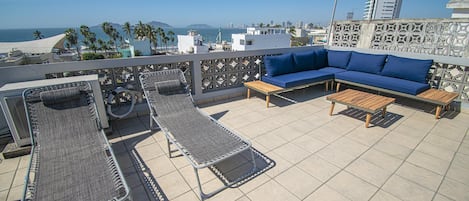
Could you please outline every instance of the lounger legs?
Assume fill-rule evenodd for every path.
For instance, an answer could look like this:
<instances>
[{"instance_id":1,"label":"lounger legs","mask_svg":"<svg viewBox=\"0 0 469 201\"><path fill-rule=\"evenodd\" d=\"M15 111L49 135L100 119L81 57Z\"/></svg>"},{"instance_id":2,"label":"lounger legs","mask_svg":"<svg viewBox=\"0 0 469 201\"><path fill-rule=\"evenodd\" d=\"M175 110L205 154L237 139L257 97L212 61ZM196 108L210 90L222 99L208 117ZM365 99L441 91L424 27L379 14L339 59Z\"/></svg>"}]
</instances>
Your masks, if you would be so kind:
<instances>
[{"instance_id":1,"label":"lounger legs","mask_svg":"<svg viewBox=\"0 0 469 201\"><path fill-rule=\"evenodd\" d=\"M195 167L194 166L194 171L195 173L199 191L199 198L202 200L206 200L204 199L209 198L214 195L231 186L235 184L243 179L245 179L245 177L238 178L238 179L227 184L207 194L203 192L197 168ZM255 160L254 151L250 149L251 153L253 167L251 171L251 173L253 173L255 172L257 168ZM245 175L249 175L251 174L247 174Z\"/></svg>"}]
</instances>

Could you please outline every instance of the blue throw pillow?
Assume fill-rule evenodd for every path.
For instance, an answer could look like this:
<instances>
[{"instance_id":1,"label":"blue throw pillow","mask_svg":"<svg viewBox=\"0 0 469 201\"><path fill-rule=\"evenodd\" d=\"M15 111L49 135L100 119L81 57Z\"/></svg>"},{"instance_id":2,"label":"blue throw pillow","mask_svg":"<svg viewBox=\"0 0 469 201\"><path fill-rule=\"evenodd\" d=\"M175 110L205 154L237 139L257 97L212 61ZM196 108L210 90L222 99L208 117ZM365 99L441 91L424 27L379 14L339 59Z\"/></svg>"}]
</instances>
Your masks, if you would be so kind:
<instances>
[{"instance_id":1,"label":"blue throw pillow","mask_svg":"<svg viewBox=\"0 0 469 201\"><path fill-rule=\"evenodd\" d=\"M399 78L422 83L427 83L426 77L431 66L434 60L422 60L406 58L389 55L388 60L384 66L383 71L382 69L381 75Z\"/></svg>"},{"instance_id":2,"label":"blue throw pillow","mask_svg":"<svg viewBox=\"0 0 469 201\"><path fill-rule=\"evenodd\" d=\"M315 69L318 69L329 66L328 65L327 62L328 62L327 53L326 49L319 49L321 50L316 50Z\"/></svg>"},{"instance_id":3,"label":"blue throw pillow","mask_svg":"<svg viewBox=\"0 0 469 201\"><path fill-rule=\"evenodd\" d=\"M264 62L267 73L267 76L273 76L285 74L289 73L294 72L292 54L288 53L286 54L275 56L265 56L264 58Z\"/></svg>"},{"instance_id":4,"label":"blue throw pillow","mask_svg":"<svg viewBox=\"0 0 469 201\"><path fill-rule=\"evenodd\" d=\"M315 51L306 51L304 52L297 52L293 54L293 58L295 66L296 71L303 71L315 69L315 58L316 54Z\"/></svg>"},{"instance_id":5,"label":"blue throw pillow","mask_svg":"<svg viewBox=\"0 0 469 201\"><path fill-rule=\"evenodd\" d=\"M350 51L340 51L328 50L327 56L328 58L328 62L329 66L333 67L344 68L344 69L347 68L347 65L349 61L351 53Z\"/></svg>"},{"instance_id":6,"label":"blue throw pillow","mask_svg":"<svg viewBox=\"0 0 469 201\"><path fill-rule=\"evenodd\" d=\"M347 70L363 72L377 74L381 71L385 62L387 55L380 55L368 54L356 52L352 52L350 60L348 64Z\"/></svg>"}]
</instances>

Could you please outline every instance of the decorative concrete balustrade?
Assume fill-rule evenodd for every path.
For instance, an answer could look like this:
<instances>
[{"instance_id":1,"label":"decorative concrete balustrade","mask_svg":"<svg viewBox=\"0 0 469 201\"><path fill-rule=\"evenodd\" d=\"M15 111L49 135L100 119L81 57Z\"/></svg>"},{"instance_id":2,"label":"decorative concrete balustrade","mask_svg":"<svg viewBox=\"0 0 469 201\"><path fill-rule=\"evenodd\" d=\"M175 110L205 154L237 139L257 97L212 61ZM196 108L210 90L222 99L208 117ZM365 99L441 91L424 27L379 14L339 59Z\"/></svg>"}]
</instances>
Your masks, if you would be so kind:
<instances>
[{"instance_id":1,"label":"decorative concrete balustrade","mask_svg":"<svg viewBox=\"0 0 469 201\"><path fill-rule=\"evenodd\" d=\"M338 21L334 22L333 35L331 43L333 46L350 47L365 48L427 54L469 58L469 19L398 19L394 20L351 21Z\"/></svg>"},{"instance_id":2,"label":"decorative concrete balustrade","mask_svg":"<svg viewBox=\"0 0 469 201\"><path fill-rule=\"evenodd\" d=\"M260 50L233 52L220 52L207 54L185 55L157 56L122 59L100 60L35 65L15 66L0 68L0 86L7 83L49 78L94 74L99 74L104 99L108 93L119 86L126 87L132 85L134 90L142 91L137 77L140 72L166 69L179 68L186 72L186 77L191 86L194 99L202 102L242 95L246 90L242 87L244 82L258 79L259 69L263 67L263 56L268 55L275 55L289 52L302 51L319 48L325 48L322 46L315 46L311 47L306 47ZM435 61L428 77L433 88L442 88L448 91L457 92L461 95L457 100L469 104L469 59L465 58L412 53L383 50L337 47L332 45L331 49L354 50L370 53L383 54L391 54L399 56L421 59L431 59Z\"/></svg>"}]
</instances>

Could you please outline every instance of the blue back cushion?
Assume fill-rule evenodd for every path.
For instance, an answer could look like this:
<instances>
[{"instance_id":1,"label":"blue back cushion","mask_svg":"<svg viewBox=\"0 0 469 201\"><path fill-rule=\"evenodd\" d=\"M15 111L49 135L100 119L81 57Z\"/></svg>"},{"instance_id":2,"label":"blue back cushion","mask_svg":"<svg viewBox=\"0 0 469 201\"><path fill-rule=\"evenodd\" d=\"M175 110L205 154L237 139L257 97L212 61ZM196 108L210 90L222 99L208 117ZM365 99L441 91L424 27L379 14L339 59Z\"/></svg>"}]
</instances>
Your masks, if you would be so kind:
<instances>
[{"instance_id":1,"label":"blue back cushion","mask_svg":"<svg viewBox=\"0 0 469 201\"><path fill-rule=\"evenodd\" d=\"M387 55L380 55L368 54L356 52L352 52L350 60L348 64L347 70L363 72L377 74L381 71L385 62Z\"/></svg>"},{"instance_id":2,"label":"blue back cushion","mask_svg":"<svg viewBox=\"0 0 469 201\"><path fill-rule=\"evenodd\" d=\"M327 55L328 61L328 65L332 67L345 68L343 69L347 68L347 65L349 61L351 54L351 52L349 51L342 51L328 50Z\"/></svg>"},{"instance_id":3,"label":"blue back cushion","mask_svg":"<svg viewBox=\"0 0 469 201\"><path fill-rule=\"evenodd\" d=\"M327 67L328 65L327 50L325 49L319 49L321 50L316 50L316 60L315 69L324 68L322 67Z\"/></svg>"},{"instance_id":4,"label":"blue back cushion","mask_svg":"<svg viewBox=\"0 0 469 201\"><path fill-rule=\"evenodd\" d=\"M306 51L302 52L299 52L293 53L293 58L295 66L296 71L303 71L307 70L316 69L315 64L316 63L315 60L316 55L315 51Z\"/></svg>"},{"instance_id":5,"label":"blue back cushion","mask_svg":"<svg viewBox=\"0 0 469 201\"><path fill-rule=\"evenodd\" d=\"M427 83L426 77L431 66L434 60L422 60L406 58L389 55L388 60L384 66L383 71L382 69L381 75L399 78L422 83Z\"/></svg>"},{"instance_id":6,"label":"blue back cushion","mask_svg":"<svg viewBox=\"0 0 469 201\"><path fill-rule=\"evenodd\" d=\"M284 54L276 56L265 56L264 58L264 62L268 77L269 76L273 76L285 74L293 72L295 72L295 70L293 67L293 61L291 52L286 54Z\"/></svg>"}]
</instances>

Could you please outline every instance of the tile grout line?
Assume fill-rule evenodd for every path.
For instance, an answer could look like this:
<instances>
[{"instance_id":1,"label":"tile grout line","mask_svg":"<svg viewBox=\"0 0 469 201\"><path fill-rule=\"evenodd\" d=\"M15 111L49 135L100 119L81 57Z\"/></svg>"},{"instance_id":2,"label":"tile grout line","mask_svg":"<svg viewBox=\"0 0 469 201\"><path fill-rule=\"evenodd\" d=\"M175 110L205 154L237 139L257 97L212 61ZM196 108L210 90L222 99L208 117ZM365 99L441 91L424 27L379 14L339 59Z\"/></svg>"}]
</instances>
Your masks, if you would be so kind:
<instances>
[{"instance_id":1,"label":"tile grout line","mask_svg":"<svg viewBox=\"0 0 469 201\"><path fill-rule=\"evenodd\" d=\"M395 171L393 171L390 177L386 179L382 185L380 187L379 185L378 191L376 191L369 200L370 200L376 195L379 190L382 190L382 188L389 180L392 176L396 175L396 173L408 159L416 150L416 149L424 140L431 132L436 126L437 126L438 122L436 122L429 131L427 131L426 135L422 137L422 138L415 146L407 156L402 160L401 164L397 167ZM403 178L405 180L415 184L426 189L428 189L428 188L421 185L413 181ZM385 191L386 192L400 199L399 197L389 192ZM393 130L397 128L397 127L393 129ZM434 191L430 189L429 189L429 190ZM401 177L398 175L397 175L397 176ZM418 167L420 167L419 165ZM426 169L425 167L424 169Z\"/></svg>"},{"instance_id":2,"label":"tile grout line","mask_svg":"<svg viewBox=\"0 0 469 201\"><path fill-rule=\"evenodd\" d=\"M22 159L19 159L15 170L14 173L14 175L11 181L10 185L8 189L7 196L6 198L8 199L10 195L13 185L13 183L17 175L17 174L21 160ZM21 199L19 200L21 200L24 194L24 189L21 194ZM28 184L23 184L26 185Z\"/></svg>"},{"instance_id":3,"label":"tile grout line","mask_svg":"<svg viewBox=\"0 0 469 201\"><path fill-rule=\"evenodd\" d=\"M316 191L323 186L333 178L339 174L340 173L344 171L348 173L349 172L344 169L346 168L351 164L357 160L363 155L371 149L393 130L396 129L394 128L381 137L379 140L374 143L367 149L362 153L355 158L355 159L348 163L345 167L341 168L340 169L340 170L325 181L320 185L311 193L306 196L307 197L311 196ZM356 126L355 129L352 129L348 132L343 135L332 142L327 144L327 145L312 154L315 154L320 151L334 142L335 142L340 139L344 138L353 131L357 129L363 125L358 125L360 126ZM360 178L359 179L365 182L374 186L376 186ZM339 192L338 193L345 197L349 199L348 197L343 195ZM375 193L379 191L380 188L378 188L378 189ZM299 162L299 163L305 160L306 159L304 159ZM312 175L308 174L311 176L312 176L317 179L317 178ZM371 198L370 196L370 199L375 195L373 194ZM362 143L356 142L358 143L363 145ZM336 165L331 163L333 165L337 167ZM336 192L337 192L334 188L333 190ZM399 125L402 124L401 122ZM328 162L330 161L325 160ZM356 176L353 174L352 174L352 175Z\"/></svg>"},{"instance_id":4,"label":"tile grout line","mask_svg":"<svg viewBox=\"0 0 469 201\"><path fill-rule=\"evenodd\" d=\"M465 130L467 131L466 132L464 136L458 146L458 147L454 153L452 159L449 164L449 165L444 174L442 179L441 179L440 183L435 191L434 196L433 194L432 200L434 200L440 189L442 184L446 177L446 176L448 173L454 160L464 141L467 137L467 135L469 132L469 128Z\"/></svg>"}]
</instances>

